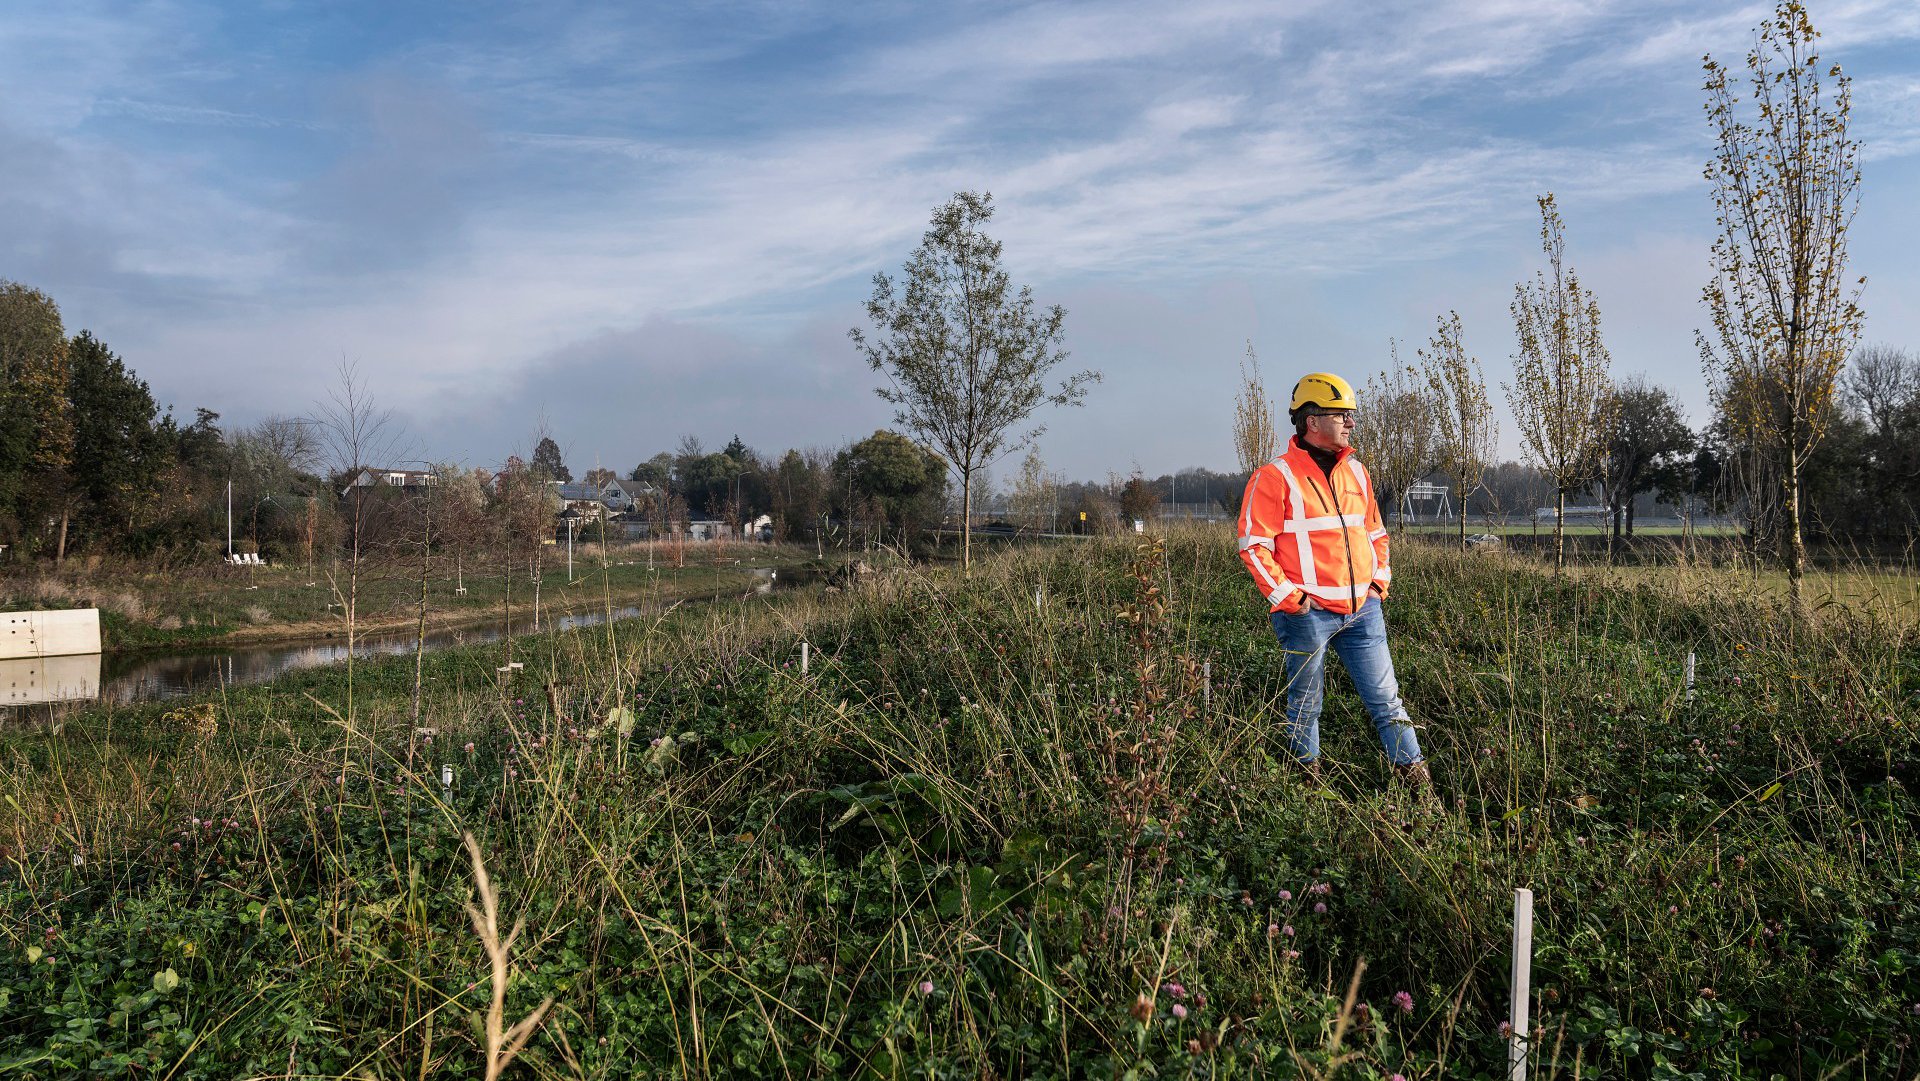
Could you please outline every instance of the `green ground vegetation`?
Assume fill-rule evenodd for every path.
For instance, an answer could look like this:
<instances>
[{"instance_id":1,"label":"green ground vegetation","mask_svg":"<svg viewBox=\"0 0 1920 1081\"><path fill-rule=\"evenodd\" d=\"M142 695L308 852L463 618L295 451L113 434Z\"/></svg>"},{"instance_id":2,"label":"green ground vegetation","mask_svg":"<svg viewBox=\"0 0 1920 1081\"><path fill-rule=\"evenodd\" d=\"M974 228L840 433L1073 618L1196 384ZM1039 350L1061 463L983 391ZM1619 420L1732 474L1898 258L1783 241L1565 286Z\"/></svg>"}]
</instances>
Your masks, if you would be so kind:
<instances>
[{"instance_id":1,"label":"green ground vegetation","mask_svg":"<svg viewBox=\"0 0 1920 1081\"><path fill-rule=\"evenodd\" d=\"M1920 1067L1920 862L1915 843L1920 653L1913 627L1844 607L1801 626L1746 592L1695 602L1648 583L1555 578L1510 561L1415 547L1399 559L1390 611L1401 679L1438 778L1437 808L1393 787L1356 697L1336 680L1324 720L1330 772L1315 784L1283 759L1280 656L1228 538L1196 531L1006 553L974 571L894 574L852 589L692 607L575 633L522 640L504 685L496 651L455 649L427 658L420 716L411 714L412 661L361 664L350 700L339 671L308 671L216 701L89 711L5 735L0 760L0 1063L21 1077L490 1076L521 1020L538 1017L512 1070L536 1077L1116 1077L1487 1078L1504 1076L1511 890L1535 890L1535 1077L1908 1078ZM1699 660L1693 696L1681 683L1687 653Z\"/></svg>"},{"instance_id":2,"label":"green ground vegetation","mask_svg":"<svg viewBox=\"0 0 1920 1081\"><path fill-rule=\"evenodd\" d=\"M1632 537L1680 538L1690 533L1695 537L1718 538L1733 538L1741 535L1741 528L1733 525L1696 525L1689 529L1683 526L1662 524L1658 525L1636 525ZM1553 534L1552 522L1539 523L1502 521L1481 522L1470 519L1467 525L1468 534L1492 534L1502 536L1537 535L1550 544ZM1397 524L1390 514L1387 518L1397 532L1442 537L1457 535L1458 524L1432 523ZM1564 531L1567 536L1604 537L1610 528L1602 521L1569 521Z\"/></svg>"},{"instance_id":3,"label":"green ground vegetation","mask_svg":"<svg viewBox=\"0 0 1920 1081\"><path fill-rule=\"evenodd\" d=\"M0 580L0 610L77 607L100 607L108 649L309 639L345 636L349 567L336 563L291 563L258 568L221 566L190 574L147 570L134 563L87 566L76 562L64 571L23 574ZM609 599L617 606L655 599L689 598L737 592L749 583L751 567L808 575L828 573L833 560L819 561L812 547L732 544L661 544L651 554L643 544L602 554L588 545L576 549L571 583L563 549L547 546L540 555L538 588L542 607L591 608ZM501 558L472 559L461 565L437 555L428 565L429 623L440 626L499 619L509 592L516 609L529 610L535 595L534 566L525 554L514 562L511 579ZM356 594L356 632L362 634L413 626L419 614L421 568L415 559L383 558L363 562Z\"/></svg>"}]
</instances>

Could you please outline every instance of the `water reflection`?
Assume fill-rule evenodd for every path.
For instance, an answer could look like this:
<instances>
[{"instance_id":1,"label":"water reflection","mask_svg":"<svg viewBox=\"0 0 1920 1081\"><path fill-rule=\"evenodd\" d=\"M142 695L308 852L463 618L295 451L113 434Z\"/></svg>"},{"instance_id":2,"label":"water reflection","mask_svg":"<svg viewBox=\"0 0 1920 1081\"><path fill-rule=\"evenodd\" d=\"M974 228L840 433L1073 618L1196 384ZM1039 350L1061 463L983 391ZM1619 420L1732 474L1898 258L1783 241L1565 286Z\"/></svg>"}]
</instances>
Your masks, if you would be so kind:
<instances>
[{"instance_id":1,"label":"water reflection","mask_svg":"<svg viewBox=\"0 0 1920 1081\"><path fill-rule=\"evenodd\" d=\"M266 682L288 672L341 662L348 656L344 637L334 640L293 645L283 644L192 653L112 655L108 658L102 698L122 704L166 699L215 690L221 687ZM503 635L498 625L429 631L423 645L429 651L501 641ZM357 638L353 651L357 658L409 655L417 648L415 632L391 632ZM542 621L540 632L571 630L605 623L606 611L555 616ZM644 612L638 605L613 609L614 620L630 618ZM531 622L514 626L516 636L533 632Z\"/></svg>"},{"instance_id":2,"label":"water reflection","mask_svg":"<svg viewBox=\"0 0 1920 1081\"><path fill-rule=\"evenodd\" d=\"M0 706L15 707L92 700L100 694L102 661L101 653L73 655L0 660Z\"/></svg>"}]
</instances>

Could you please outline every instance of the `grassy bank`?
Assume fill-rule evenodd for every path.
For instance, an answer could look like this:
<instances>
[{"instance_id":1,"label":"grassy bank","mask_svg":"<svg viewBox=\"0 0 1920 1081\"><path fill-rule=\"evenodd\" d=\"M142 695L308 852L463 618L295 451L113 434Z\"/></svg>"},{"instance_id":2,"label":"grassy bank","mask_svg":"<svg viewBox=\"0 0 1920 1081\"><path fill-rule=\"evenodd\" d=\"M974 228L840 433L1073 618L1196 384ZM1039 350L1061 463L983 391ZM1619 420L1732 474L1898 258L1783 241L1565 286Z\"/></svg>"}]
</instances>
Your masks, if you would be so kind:
<instances>
[{"instance_id":1,"label":"grassy bank","mask_svg":"<svg viewBox=\"0 0 1920 1081\"><path fill-rule=\"evenodd\" d=\"M258 568L216 566L189 573L149 571L136 566L74 565L62 573L24 573L0 580L0 609L100 607L107 648L120 649L296 641L345 636L347 595L353 590L358 634L413 627L418 617L421 571L417 561L380 559L363 562L356 591L346 564L287 564ZM443 627L498 619L510 591L515 608L529 610L538 590L542 604L565 608L611 600L615 606L649 599L706 596L745 589L753 566L787 573L824 571L809 547L734 544L685 545L678 557L663 543L651 554L644 545L602 553L588 545L576 550L571 583L564 550L544 549L535 583L534 568L522 559L509 577L499 559L457 567L453 561L436 557L427 572L430 625Z\"/></svg>"},{"instance_id":2,"label":"grassy bank","mask_svg":"<svg viewBox=\"0 0 1920 1081\"><path fill-rule=\"evenodd\" d=\"M1536 890L1537 1077L1908 1077L1920 1069L1920 870L1914 846L1919 657L1912 629L1848 610L1801 629L1745 596L1679 601L1657 587L1550 578L1504 560L1409 550L1390 607L1401 677L1442 791L1438 814L1394 791L1351 691L1334 691L1324 721L1331 776L1318 787L1278 759L1279 656L1228 540L1191 532L1164 554L1123 542L1007 556L974 575L892 578L846 595L777 597L530 642L515 684L497 684L496 654L457 650L429 658L422 717L410 716L411 663L361 665L348 701L341 672L316 672L196 708L102 712L5 739L1 813L0 1059L25 1076L484 1076L490 1039L552 1000L515 1068L539 1076L1238 1076L1412 1078L1500 1076L1511 888ZM463 832L473 835L500 903L494 946L522 919L508 974L492 969ZM1679 682L1685 653L1696 652L1701 680L1691 704Z\"/></svg>"}]
</instances>

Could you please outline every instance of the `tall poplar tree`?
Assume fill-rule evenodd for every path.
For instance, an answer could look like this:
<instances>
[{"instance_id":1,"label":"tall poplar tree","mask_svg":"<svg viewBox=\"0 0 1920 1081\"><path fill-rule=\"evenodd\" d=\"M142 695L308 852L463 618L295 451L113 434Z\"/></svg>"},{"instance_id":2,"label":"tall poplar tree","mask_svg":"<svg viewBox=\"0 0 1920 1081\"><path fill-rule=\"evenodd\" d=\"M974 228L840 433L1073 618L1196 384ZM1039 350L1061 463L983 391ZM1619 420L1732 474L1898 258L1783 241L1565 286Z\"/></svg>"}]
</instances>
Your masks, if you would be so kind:
<instances>
[{"instance_id":1,"label":"tall poplar tree","mask_svg":"<svg viewBox=\"0 0 1920 1081\"><path fill-rule=\"evenodd\" d=\"M1514 359L1515 381L1504 388L1518 427L1525 456L1544 472L1555 488L1556 505L1554 566L1557 574L1564 566L1564 516L1568 491L1582 489L1596 478L1605 443L1608 406L1614 401L1609 382L1610 357L1601 337L1599 304L1564 261L1564 226L1551 193L1537 198L1542 220L1541 245L1549 266L1530 283L1517 284L1511 310L1519 342Z\"/></svg>"},{"instance_id":2,"label":"tall poplar tree","mask_svg":"<svg viewBox=\"0 0 1920 1081\"><path fill-rule=\"evenodd\" d=\"M1706 166L1720 231L1711 252L1712 279L1702 292L1714 329L1697 337L1707 377L1723 416L1777 469L1781 487L1783 552L1794 608L1804 617L1809 611L1802 587L1806 560L1802 529L1802 471L1826 430L1839 374L1865 320L1859 301L1864 279L1848 276L1848 229L1859 204L1859 144L1849 136L1850 82L1838 65L1822 66L1816 47L1818 35L1798 0L1778 0L1773 16L1761 24L1745 61L1745 99L1732 70L1709 57L1705 60L1706 113L1716 135L1716 149Z\"/></svg>"},{"instance_id":3,"label":"tall poplar tree","mask_svg":"<svg viewBox=\"0 0 1920 1081\"><path fill-rule=\"evenodd\" d=\"M1246 356L1240 365L1241 383L1235 402L1233 437L1237 456L1242 470L1251 473L1278 456L1280 440L1274 419L1274 407L1265 385L1258 358L1252 343L1247 341Z\"/></svg>"},{"instance_id":4,"label":"tall poplar tree","mask_svg":"<svg viewBox=\"0 0 1920 1081\"><path fill-rule=\"evenodd\" d=\"M1427 349L1419 350L1425 380L1435 407L1435 452L1438 468L1456 482L1459 499L1459 545L1464 551L1466 507L1470 492L1479 487L1494 450L1496 431L1485 381L1479 363L1464 348L1462 323L1456 311L1438 319L1436 332Z\"/></svg>"}]
</instances>

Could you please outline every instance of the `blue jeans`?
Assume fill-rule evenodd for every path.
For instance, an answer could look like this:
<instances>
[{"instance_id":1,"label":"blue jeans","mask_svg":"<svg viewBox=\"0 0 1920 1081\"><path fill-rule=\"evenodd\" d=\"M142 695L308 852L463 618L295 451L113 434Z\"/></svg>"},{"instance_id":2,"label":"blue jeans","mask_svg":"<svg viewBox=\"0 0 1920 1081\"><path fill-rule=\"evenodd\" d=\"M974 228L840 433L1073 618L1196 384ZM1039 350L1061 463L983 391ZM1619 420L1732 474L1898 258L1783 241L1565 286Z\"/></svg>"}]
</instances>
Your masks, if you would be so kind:
<instances>
[{"instance_id":1,"label":"blue jeans","mask_svg":"<svg viewBox=\"0 0 1920 1081\"><path fill-rule=\"evenodd\" d=\"M1423 760L1417 737L1401 699L1387 642L1385 622L1379 598L1369 596L1357 614L1348 616L1311 606L1299 614L1272 612L1271 625L1285 652L1287 738L1294 756L1304 762L1319 758L1319 721L1324 695L1326 655L1329 649L1338 654L1367 708L1389 760L1393 765L1407 765Z\"/></svg>"}]
</instances>

